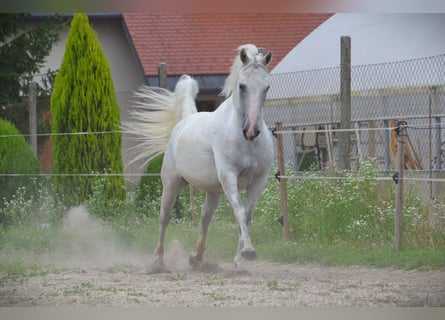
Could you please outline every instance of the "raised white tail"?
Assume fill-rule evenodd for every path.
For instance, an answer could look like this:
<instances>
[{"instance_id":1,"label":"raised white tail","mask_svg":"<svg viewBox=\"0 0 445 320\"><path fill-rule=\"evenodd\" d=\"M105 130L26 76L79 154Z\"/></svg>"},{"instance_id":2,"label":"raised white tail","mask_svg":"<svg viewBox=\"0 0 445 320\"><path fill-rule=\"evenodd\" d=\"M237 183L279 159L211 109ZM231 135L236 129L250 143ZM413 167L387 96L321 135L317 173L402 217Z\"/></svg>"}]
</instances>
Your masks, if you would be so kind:
<instances>
[{"instance_id":1,"label":"raised white tail","mask_svg":"<svg viewBox=\"0 0 445 320\"><path fill-rule=\"evenodd\" d=\"M142 86L135 92L135 98L134 109L130 111L131 118L123 124L124 131L137 137L138 143L130 149L137 155L129 163L133 163L140 160L144 160L142 166L145 166L149 161L165 152L172 130L179 121L188 116L197 112L195 100L199 90L197 81L187 75L182 75L176 86L174 92L165 89Z\"/></svg>"}]
</instances>

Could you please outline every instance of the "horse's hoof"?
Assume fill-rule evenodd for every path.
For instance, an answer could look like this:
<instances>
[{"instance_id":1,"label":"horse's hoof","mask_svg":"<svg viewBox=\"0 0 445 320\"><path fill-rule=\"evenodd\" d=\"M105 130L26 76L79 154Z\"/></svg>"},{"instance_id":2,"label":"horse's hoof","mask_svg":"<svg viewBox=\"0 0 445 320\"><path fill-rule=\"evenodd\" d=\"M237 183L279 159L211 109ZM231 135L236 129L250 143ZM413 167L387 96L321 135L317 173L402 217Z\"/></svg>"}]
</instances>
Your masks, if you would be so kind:
<instances>
[{"instance_id":1,"label":"horse's hoof","mask_svg":"<svg viewBox=\"0 0 445 320\"><path fill-rule=\"evenodd\" d=\"M242 257L248 260L254 260L258 258L257 254L255 250L244 250L246 251L242 251L241 254Z\"/></svg>"},{"instance_id":2,"label":"horse's hoof","mask_svg":"<svg viewBox=\"0 0 445 320\"><path fill-rule=\"evenodd\" d=\"M195 270L199 268L202 263L202 259L199 259L194 256L190 256L189 259L189 263L191 267Z\"/></svg>"},{"instance_id":3,"label":"horse's hoof","mask_svg":"<svg viewBox=\"0 0 445 320\"><path fill-rule=\"evenodd\" d=\"M154 261L148 268L147 273L150 274L171 273L170 272L169 270L168 270L163 262L156 260L158 261Z\"/></svg>"}]
</instances>

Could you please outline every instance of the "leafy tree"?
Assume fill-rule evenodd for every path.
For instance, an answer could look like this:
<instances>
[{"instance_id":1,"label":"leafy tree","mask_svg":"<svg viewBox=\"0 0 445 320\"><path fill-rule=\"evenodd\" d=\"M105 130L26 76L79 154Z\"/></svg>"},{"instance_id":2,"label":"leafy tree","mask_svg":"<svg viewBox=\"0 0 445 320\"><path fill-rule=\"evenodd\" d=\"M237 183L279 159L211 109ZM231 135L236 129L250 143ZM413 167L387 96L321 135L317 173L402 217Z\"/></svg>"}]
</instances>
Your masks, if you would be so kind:
<instances>
[{"instance_id":1,"label":"leafy tree","mask_svg":"<svg viewBox=\"0 0 445 320\"><path fill-rule=\"evenodd\" d=\"M30 14L18 13L0 13L0 105L6 105L19 102L22 92L27 92L28 81L41 69L54 44L59 40L59 33L63 25L61 18L57 15L51 16L34 27L25 27L24 22ZM38 87L39 91L49 88ZM47 70L50 76L53 73L49 70Z\"/></svg>"},{"instance_id":2,"label":"leafy tree","mask_svg":"<svg viewBox=\"0 0 445 320\"><path fill-rule=\"evenodd\" d=\"M59 33L66 24L59 16L54 15L41 19L38 24L32 26L24 24L30 15L22 13L0 13L0 117L13 123L20 133L29 134L29 112L28 102L21 98L28 94L28 85L40 71L53 45L59 41ZM36 89L37 89L38 133L50 133L48 117L49 109L49 98L55 74L54 70L47 69L46 74L40 74ZM46 137L38 137L39 148L48 138Z\"/></svg>"},{"instance_id":3,"label":"leafy tree","mask_svg":"<svg viewBox=\"0 0 445 320\"><path fill-rule=\"evenodd\" d=\"M91 193L94 181L92 177L75 175L79 174L104 173L123 173L123 164L121 154L121 146L122 134L119 130L120 124L120 113L112 80L110 66L103 52L96 33L91 27L86 14L78 13L73 16L62 63L56 78L53 93L51 97L53 172L57 174L75 174L67 176L58 176L54 177L54 183L59 193L64 195L65 204L78 204L86 200ZM106 176L103 193L105 197L111 200L125 198L124 180L122 176ZM91 133L85 134L69 135L69 133ZM60 133L68 133L66 136Z\"/></svg>"},{"instance_id":4,"label":"leafy tree","mask_svg":"<svg viewBox=\"0 0 445 320\"><path fill-rule=\"evenodd\" d=\"M40 172L40 163L35 157L30 147L24 138L15 127L12 123L6 120L0 119L0 147L0 207L14 195L19 187L24 187L27 195L30 195L33 190L34 185L29 176L13 176L1 175L4 174L34 174ZM7 216L6 218L0 209L0 223L5 223Z\"/></svg>"}]
</instances>

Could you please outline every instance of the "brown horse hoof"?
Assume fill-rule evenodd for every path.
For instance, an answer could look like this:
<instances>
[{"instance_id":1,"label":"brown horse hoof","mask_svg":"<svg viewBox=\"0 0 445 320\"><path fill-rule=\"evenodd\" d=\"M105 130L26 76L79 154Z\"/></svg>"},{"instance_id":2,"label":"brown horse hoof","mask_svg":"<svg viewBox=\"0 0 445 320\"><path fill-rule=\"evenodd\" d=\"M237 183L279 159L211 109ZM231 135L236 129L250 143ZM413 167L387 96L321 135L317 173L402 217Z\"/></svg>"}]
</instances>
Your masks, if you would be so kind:
<instances>
[{"instance_id":1,"label":"brown horse hoof","mask_svg":"<svg viewBox=\"0 0 445 320\"><path fill-rule=\"evenodd\" d=\"M189 261L189 263L192 267L193 271L197 271L207 273L216 273L220 271L222 271L216 262L204 261L201 259L196 259L196 257L192 256L190 256Z\"/></svg>"},{"instance_id":2,"label":"brown horse hoof","mask_svg":"<svg viewBox=\"0 0 445 320\"><path fill-rule=\"evenodd\" d=\"M190 266L194 269L193 270L199 269L199 268L202 263L202 259L198 259L198 258L194 256L190 256L189 258L189 262Z\"/></svg>"},{"instance_id":3,"label":"brown horse hoof","mask_svg":"<svg viewBox=\"0 0 445 320\"><path fill-rule=\"evenodd\" d=\"M171 273L170 272L162 261L156 260L148 267L147 273L150 274Z\"/></svg>"},{"instance_id":4,"label":"brown horse hoof","mask_svg":"<svg viewBox=\"0 0 445 320\"><path fill-rule=\"evenodd\" d=\"M241 254L242 257L248 260L254 260L258 258L257 254L255 250L244 250L246 251L242 251Z\"/></svg>"}]
</instances>

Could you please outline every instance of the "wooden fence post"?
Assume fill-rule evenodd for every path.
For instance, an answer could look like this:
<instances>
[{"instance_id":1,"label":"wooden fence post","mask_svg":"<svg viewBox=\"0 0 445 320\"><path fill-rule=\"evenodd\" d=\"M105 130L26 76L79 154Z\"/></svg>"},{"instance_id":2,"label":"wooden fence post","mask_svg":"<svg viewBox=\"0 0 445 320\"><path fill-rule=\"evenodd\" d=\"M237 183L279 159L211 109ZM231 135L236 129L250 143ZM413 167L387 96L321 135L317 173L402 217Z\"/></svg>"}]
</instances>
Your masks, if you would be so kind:
<instances>
[{"instance_id":1,"label":"wooden fence post","mask_svg":"<svg viewBox=\"0 0 445 320\"><path fill-rule=\"evenodd\" d=\"M37 135L37 113L36 90L36 83L33 81L29 83L29 126L30 142L31 148L36 158L38 158Z\"/></svg>"},{"instance_id":2,"label":"wooden fence post","mask_svg":"<svg viewBox=\"0 0 445 320\"><path fill-rule=\"evenodd\" d=\"M351 129L351 38L348 36L341 36L341 49L340 92L340 129ZM350 170L351 166L350 159L350 152L351 148L350 143L350 131L339 131L338 158L338 168L341 170Z\"/></svg>"},{"instance_id":3,"label":"wooden fence post","mask_svg":"<svg viewBox=\"0 0 445 320\"><path fill-rule=\"evenodd\" d=\"M286 179L282 178L278 178L280 185L280 201L281 207L282 227L283 237L285 241L289 241L289 231L288 216L287 193ZM283 147L283 141L281 132L282 130L282 123L278 121L275 125L276 132L277 150L278 171L278 176L284 176L285 174L284 154Z\"/></svg>"},{"instance_id":4,"label":"wooden fence post","mask_svg":"<svg viewBox=\"0 0 445 320\"><path fill-rule=\"evenodd\" d=\"M394 234L394 249L399 250L402 242L403 224L403 196L404 180L405 158L405 145L407 140L407 136L406 129L407 123L404 121L399 121L396 128L397 138L397 168L398 172L395 180L397 184L396 191L396 196L395 203L396 207L395 211Z\"/></svg>"},{"instance_id":5,"label":"wooden fence post","mask_svg":"<svg viewBox=\"0 0 445 320\"><path fill-rule=\"evenodd\" d=\"M158 77L159 87L166 89L168 89L167 74L167 67L166 63L159 63L158 66Z\"/></svg>"}]
</instances>

